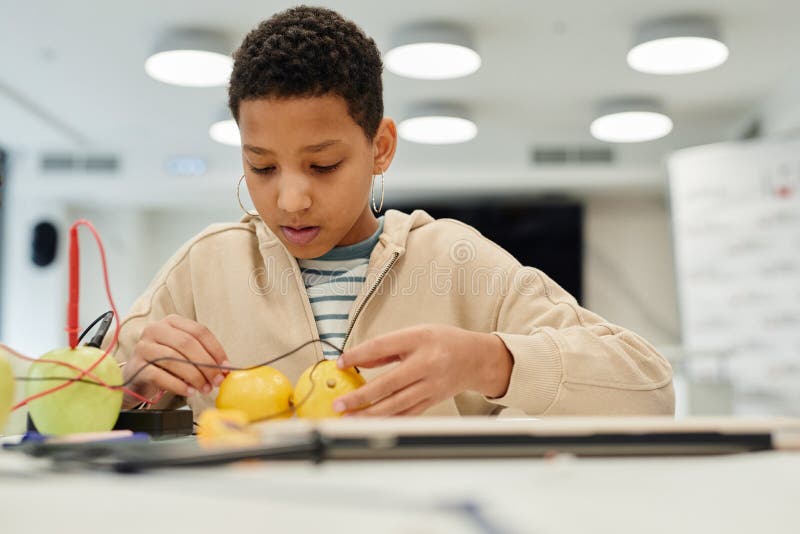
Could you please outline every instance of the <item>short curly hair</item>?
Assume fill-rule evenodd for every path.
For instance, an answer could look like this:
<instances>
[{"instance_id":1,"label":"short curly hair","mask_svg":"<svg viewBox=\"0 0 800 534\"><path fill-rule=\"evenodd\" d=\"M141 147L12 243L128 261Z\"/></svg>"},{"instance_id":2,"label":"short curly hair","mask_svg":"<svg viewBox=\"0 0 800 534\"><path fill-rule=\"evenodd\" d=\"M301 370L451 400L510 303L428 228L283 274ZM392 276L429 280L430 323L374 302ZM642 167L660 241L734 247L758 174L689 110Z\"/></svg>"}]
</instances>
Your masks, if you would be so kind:
<instances>
[{"instance_id":1,"label":"short curly hair","mask_svg":"<svg viewBox=\"0 0 800 534\"><path fill-rule=\"evenodd\" d=\"M229 86L229 107L237 123L239 119L239 106L242 100L273 97L308 97L332 94L340 96L346 101L349 114L362 129L370 141L374 138L383 115L382 73L383 67L380 53L373 39L369 38L356 24L332 10L317 7L299 6L278 13L261 23L247 35L241 45L233 54L234 63Z\"/></svg>"}]
</instances>

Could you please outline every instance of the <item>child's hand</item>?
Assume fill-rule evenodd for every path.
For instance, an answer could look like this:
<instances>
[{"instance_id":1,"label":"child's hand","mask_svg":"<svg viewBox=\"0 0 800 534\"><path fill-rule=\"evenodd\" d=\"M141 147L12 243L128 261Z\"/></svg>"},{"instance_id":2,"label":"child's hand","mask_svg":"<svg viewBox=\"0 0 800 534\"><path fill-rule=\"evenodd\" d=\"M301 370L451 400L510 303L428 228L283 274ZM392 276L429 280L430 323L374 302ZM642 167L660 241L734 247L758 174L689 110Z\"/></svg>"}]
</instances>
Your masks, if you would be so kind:
<instances>
[{"instance_id":1,"label":"child's hand","mask_svg":"<svg viewBox=\"0 0 800 534\"><path fill-rule=\"evenodd\" d=\"M146 366L136 377L129 387L144 397L153 397L160 390L164 390L187 397L197 392L209 393L213 387L219 385L227 372L211 367L196 367L190 364L177 361L157 361L165 357L179 358L198 363L226 366L230 365L224 350L213 334L204 326L187 318L176 315L170 315L146 326L134 348L132 356L124 368L124 376L126 380L144 366ZM137 402L133 399L125 397L124 405L129 406Z\"/></svg>"},{"instance_id":2,"label":"child's hand","mask_svg":"<svg viewBox=\"0 0 800 534\"><path fill-rule=\"evenodd\" d=\"M344 352L338 359L338 367L376 367L399 361L399 365L358 389L336 400L333 407L339 411L348 411L355 415L417 415L439 402L467 390L477 391L489 397L501 397L507 389L513 363L513 358L500 338L491 334L474 332L451 326L431 324L411 327L370 340Z\"/></svg>"}]
</instances>

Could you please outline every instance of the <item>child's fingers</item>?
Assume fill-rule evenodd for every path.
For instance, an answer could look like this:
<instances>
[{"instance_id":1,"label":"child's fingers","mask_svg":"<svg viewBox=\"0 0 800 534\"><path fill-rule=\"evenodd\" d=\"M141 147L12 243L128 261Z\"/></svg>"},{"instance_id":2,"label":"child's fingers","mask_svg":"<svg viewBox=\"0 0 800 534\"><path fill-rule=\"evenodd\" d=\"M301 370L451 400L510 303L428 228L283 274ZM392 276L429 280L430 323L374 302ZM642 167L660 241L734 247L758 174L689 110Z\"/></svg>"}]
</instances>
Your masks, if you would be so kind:
<instances>
[{"instance_id":1,"label":"child's fingers","mask_svg":"<svg viewBox=\"0 0 800 534\"><path fill-rule=\"evenodd\" d=\"M402 365L377 377L361 387L336 399L333 404L334 410L341 412L358 410L367 407L416 382L422 378L419 373L415 373L406 365Z\"/></svg>"},{"instance_id":2,"label":"child's fingers","mask_svg":"<svg viewBox=\"0 0 800 534\"><path fill-rule=\"evenodd\" d=\"M422 401L408 409L394 414L396 416L412 416L419 415L426 411L427 409L435 404L433 399L429 398Z\"/></svg>"},{"instance_id":3,"label":"child's fingers","mask_svg":"<svg viewBox=\"0 0 800 534\"><path fill-rule=\"evenodd\" d=\"M364 368L373 368L383 366L400 360L400 357L397 355L389 356L368 361L358 365L359 367Z\"/></svg>"},{"instance_id":4,"label":"child's fingers","mask_svg":"<svg viewBox=\"0 0 800 534\"><path fill-rule=\"evenodd\" d=\"M345 350L337 361L337 366L341 369L356 366L362 366L367 367L369 362L395 355L402 355L416 346L419 342L419 338L413 329L404 329L368 340L353 348Z\"/></svg>"},{"instance_id":5,"label":"child's fingers","mask_svg":"<svg viewBox=\"0 0 800 534\"><path fill-rule=\"evenodd\" d=\"M208 385L204 375L183 355L170 347L151 342L136 348L143 359L151 363L150 367L159 367L175 377L188 384L198 391L202 391L204 387Z\"/></svg>"},{"instance_id":6,"label":"child's fingers","mask_svg":"<svg viewBox=\"0 0 800 534\"><path fill-rule=\"evenodd\" d=\"M223 348L217 339L207 327L189 319L178 315L171 315L167 317L167 322L176 328L180 329L189 334L199 341L199 342L218 365L228 365L228 358Z\"/></svg>"},{"instance_id":7,"label":"child's fingers","mask_svg":"<svg viewBox=\"0 0 800 534\"><path fill-rule=\"evenodd\" d=\"M145 384L179 395L187 397L192 395L196 391L190 385L163 369L153 365L144 369L140 375L135 379L134 383ZM135 392L137 388L132 388Z\"/></svg>"},{"instance_id":8,"label":"child's fingers","mask_svg":"<svg viewBox=\"0 0 800 534\"><path fill-rule=\"evenodd\" d=\"M163 369L157 367L153 367L151 372L153 376L149 379L151 383L161 389L183 396L188 397L194 394L197 390L186 383Z\"/></svg>"},{"instance_id":9,"label":"child's fingers","mask_svg":"<svg viewBox=\"0 0 800 534\"><path fill-rule=\"evenodd\" d=\"M212 356L206 352L206 350L197 339L183 330L176 328L171 328L158 338L158 342L163 345L169 347L179 353L188 360L202 365L195 368L203 375L208 386L208 392L204 386L203 392L208 393L210 389L215 384L214 379L221 374L221 370L215 366L218 365Z\"/></svg>"},{"instance_id":10,"label":"child's fingers","mask_svg":"<svg viewBox=\"0 0 800 534\"><path fill-rule=\"evenodd\" d=\"M422 402L427 400L424 381L420 380L406 387L401 389L366 408L352 413L356 416L392 416L409 410L413 407Z\"/></svg>"}]
</instances>

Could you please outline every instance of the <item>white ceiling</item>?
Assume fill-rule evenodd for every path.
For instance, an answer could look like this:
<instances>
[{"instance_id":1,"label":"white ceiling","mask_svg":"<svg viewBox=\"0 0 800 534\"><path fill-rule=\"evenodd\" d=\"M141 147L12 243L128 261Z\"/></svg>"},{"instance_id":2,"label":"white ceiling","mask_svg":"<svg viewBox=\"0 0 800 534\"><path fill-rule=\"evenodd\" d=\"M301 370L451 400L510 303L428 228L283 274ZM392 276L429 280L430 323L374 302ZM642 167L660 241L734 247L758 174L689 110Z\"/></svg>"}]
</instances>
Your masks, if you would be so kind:
<instances>
[{"instance_id":1,"label":"white ceiling","mask_svg":"<svg viewBox=\"0 0 800 534\"><path fill-rule=\"evenodd\" d=\"M664 140L619 148L619 163L606 171L572 173L585 179L659 180L662 157L674 148L732 138L738 133L756 108L785 77L798 70L800 2L796 0L669 0L455 1L406 0L402 2L353 1L323 2L356 21L385 50L393 29L407 22L434 19L457 21L473 29L483 64L478 73L463 79L433 82L403 79L388 72L384 75L386 114L400 119L409 104L420 99L454 98L471 106L480 129L476 140L456 146L424 146L401 142L394 171L407 176L423 173L441 179L444 189L469 174L475 183L494 178L513 182L515 176L557 184L559 173L530 167L529 150L533 145L594 144L587 130L595 104L600 98L624 95L660 96L676 124L674 132ZM172 26L204 26L227 32L236 43L259 22L292 2L183 0L122 2L78 0L29 0L3 3L0 25L0 144L10 150L15 162L32 164L46 150L119 153L130 177L143 173L162 176L165 157L186 154L207 158L212 176L235 176L240 168L237 149L219 145L208 139L207 126L225 110L226 88L193 89L168 86L147 77L142 66L160 31ZM699 12L717 17L732 53L729 62L714 71L678 77L659 77L633 72L624 59L636 23L650 17Z\"/></svg>"}]
</instances>

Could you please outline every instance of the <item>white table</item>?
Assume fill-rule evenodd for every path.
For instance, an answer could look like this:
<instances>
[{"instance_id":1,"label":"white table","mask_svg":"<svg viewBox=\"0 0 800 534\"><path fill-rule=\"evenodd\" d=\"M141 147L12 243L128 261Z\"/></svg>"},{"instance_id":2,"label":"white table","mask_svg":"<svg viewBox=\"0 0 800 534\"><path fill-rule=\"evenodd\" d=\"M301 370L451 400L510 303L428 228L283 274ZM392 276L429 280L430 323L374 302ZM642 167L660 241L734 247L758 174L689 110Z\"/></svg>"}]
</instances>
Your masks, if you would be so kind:
<instances>
[{"instance_id":1,"label":"white table","mask_svg":"<svg viewBox=\"0 0 800 534\"><path fill-rule=\"evenodd\" d=\"M242 463L224 467L165 470L137 475L122 475L100 472L53 473L46 469L47 463L0 450L0 532L79 532L140 533L162 532L273 533L322 532L451 533L457 532L604 533L800 533L800 453L766 452L727 456L605 459L563 456L548 460L392 461L329 462L319 465L303 462ZM466 504L474 506L475 513L463 512Z\"/></svg>"}]
</instances>

